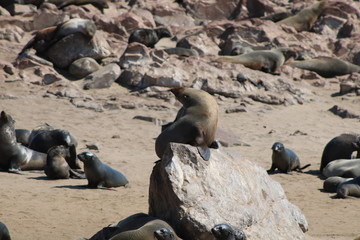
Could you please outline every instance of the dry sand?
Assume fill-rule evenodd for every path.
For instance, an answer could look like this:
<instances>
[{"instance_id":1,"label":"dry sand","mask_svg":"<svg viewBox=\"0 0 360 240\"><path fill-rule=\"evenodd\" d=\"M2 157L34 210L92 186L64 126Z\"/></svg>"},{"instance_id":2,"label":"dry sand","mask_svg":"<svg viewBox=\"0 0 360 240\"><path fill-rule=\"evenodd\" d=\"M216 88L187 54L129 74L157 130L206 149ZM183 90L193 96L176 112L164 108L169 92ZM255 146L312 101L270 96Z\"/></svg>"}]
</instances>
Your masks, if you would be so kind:
<instances>
[{"instance_id":1,"label":"dry sand","mask_svg":"<svg viewBox=\"0 0 360 240\"><path fill-rule=\"evenodd\" d=\"M103 90L94 90L86 92L96 98L108 98L115 95L118 99L128 99L135 102L138 107L134 109L121 109L98 112L75 107L67 99L44 98L47 87L15 82L6 83L2 82L0 86L0 94L9 94L19 97L15 99L0 99L0 110L6 110L16 121L16 128L31 129L46 122L55 127L69 130L79 141L78 152L87 151L86 144L97 143L100 151L93 151L104 162L124 173L131 183L131 188L99 189L87 189L78 187L87 184L86 180L47 180L42 172L27 172L23 175L0 172L0 220L6 223L14 240L31 239L43 240L48 239L73 239L91 236L103 227L116 222L132 214L139 212L148 212L148 197L149 177L157 157L154 150L154 140L160 132L160 127L150 122L132 119L137 115L154 117L170 121L174 119L178 107L154 98L132 97L128 90L115 84L110 88ZM342 119L326 110L336 104L359 112L360 98L353 95L331 97L338 89L338 83L330 83L326 89L311 87L317 93L313 102L291 106L273 106L256 103L249 105L247 112L224 114L226 105L222 102L219 126L223 129L233 132L243 141L252 146L237 146L231 148L267 170L271 164L271 145L276 141L280 141L299 155L302 164L313 164L304 173L278 174L270 176L281 183L289 200L301 208L309 223L309 230L306 235L308 239L351 239L360 234L359 217L360 201L355 199L332 199L333 194L321 192L323 181L317 176L323 148L330 139L344 132L360 132L360 123L359 119ZM158 105L172 106L168 109L158 110L152 107ZM299 130L300 134L291 135Z\"/></svg>"}]
</instances>

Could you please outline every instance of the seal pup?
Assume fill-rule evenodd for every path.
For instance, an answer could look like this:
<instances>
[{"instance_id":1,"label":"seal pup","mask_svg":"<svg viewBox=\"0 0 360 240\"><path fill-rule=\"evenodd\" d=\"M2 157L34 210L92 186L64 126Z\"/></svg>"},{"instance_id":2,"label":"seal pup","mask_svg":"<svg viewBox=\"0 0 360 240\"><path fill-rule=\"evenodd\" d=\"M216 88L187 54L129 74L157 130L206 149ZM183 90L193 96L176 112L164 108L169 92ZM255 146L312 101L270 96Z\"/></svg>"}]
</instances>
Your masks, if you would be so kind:
<instances>
[{"instance_id":1,"label":"seal pup","mask_svg":"<svg viewBox=\"0 0 360 240\"><path fill-rule=\"evenodd\" d=\"M276 22L278 24L282 24L293 27L299 32L302 31L309 31L313 26L318 17L324 10L327 6L326 1L324 0L319 2L318 2L306 8L305 8L293 16L288 17L280 21Z\"/></svg>"},{"instance_id":2,"label":"seal pup","mask_svg":"<svg viewBox=\"0 0 360 240\"><path fill-rule=\"evenodd\" d=\"M304 169L310 166L312 164L308 164L303 167L300 167L300 161L298 156L291 149L285 148L284 144L283 144L279 142L275 142L272 147L272 163L271 167L268 171L268 173L273 173L276 169L280 169L278 170L283 173L287 173L293 170L299 171L300 173Z\"/></svg>"},{"instance_id":3,"label":"seal pup","mask_svg":"<svg viewBox=\"0 0 360 240\"><path fill-rule=\"evenodd\" d=\"M323 173L323 170L331 161L339 159L351 159L353 151L357 151L357 158L360 158L360 135L356 134L341 134L328 142L325 147L322 154L320 169L320 172Z\"/></svg>"},{"instance_id":4,"label":"seal pup","mask_svg":"<svg viewBox=\"0 0 360 240\"><path fill-rule=\"evenodd\" d=\"M66 0L61 3L61 4L57 6L59 8L57 9L62 9L70 5L83 5L90 4L97 8L103 13L104 13L104 9L110 8L106 0Z\"/></svg>"},{"instance_id":5,"label":"seal pup","mask_svg":"<svg viewBox=\"0 0 360 240\"><path fill-rule=\"evenodd\" d=\"M0 222L0 240L11 240L10 233L6 225L2 222Z\"/></svg>"},{"instance_id":6,"label":"seal pup","mask_svg":"<svg viewBox=\"0 0 360 240\"><path fill-rule=\"evenodd\" d=\"M338 176L343 177L354 178L360 176L360 158L356 158L354 159L339 159L332 161L326 165L326 166L323 170L323 174L325 177Z\"/></svg>"},{"instance_id":7,"label":"seal pup","mask_svg":"<svg viewBox=\"0 0 360 240\"><path fill-rule=\"evenodd\" d=\"M286 65L315 72L321 76L325 78L331 78L336 76L340 76L353 73L351 72L360 72L360 66L351 63L337 58L327 57L319 57L300 61L292 61L287 63Z\"/></svg>"},{"instance_id":8,"label":"seal pup","mask_svg":"<svg viewBox=\"0 0 360 240\"><path fill-rule=\"evenodd\" d=\"M339 185L337 188L337 193L336 197L341 198L346 198L355 197L359 198L360 196L360 177L358 177L344 182L340 184Z\"/></svg>"},{"instance_id":9,"label":"seal pup","mask_svg":"<svg viewBox=\"0 0 360 240\"><path fill-rule=\"evenodd\" d=\"M171 37L171 34L169 30L165 28L151 29L142 28L138 28L133 31L130 35L128 41L129 44L133 42L138 42L143 44L148 47L154 48L155 44L162 38L167 37Z\"/></svg>"},{"instance_id":10,"label":"seal pup","mask_svg":"<svg viewBox=\"0 0 360 240\"><path fill-rule=\"evenodd\" d=\"M46 163L46 154L35 151L28 148L16 142L15 125L14 127L15 122L10 115L2 111L0 115L0 168L7 171L11 172L18 173L22 170L43 170Z\"/></svg>"},{"instance_id":11,"label":"seal pup","mask_svg":"<svg viewBox=\"0 0 360 240\"><path fill-rule=\"evenodd\" d=\"M258 70L262 71L266 73L277 74L280 67L290 58L296 56L296 52L288 48L277 48L270 50L263 50L255 51L239 55L233 56L224 56L216 58L214 61L219 62L228 62L237 64L241 64L245 66L254 70Z\"/></svg>"},{"instance_id":12,"label":"seal pup","mask_svg":"<svg viewBox=\"0 0 360 240\"><path fill-rule=\"evenodd\" d=\"M324 191L332 193L336 193L337 192L337 188L339 185L340 184L346 181L353 179L354 178L347 178L336 176L331 176L333 177L329 177L324 181L323 186Z\"/></svg>"},{"instance_id":13,"label":"seal pup","mask_svg":"<svg viewBox=\"0 0 360 240\"><path fill-rule=\"evenodd\" d=\"M54 146L63 145L67 147L70 151L70 155L66 159L69 165L73 169L80 169L79 164L76 159L77 153L76 154L77 141L71 133L66 130L62 129L54 129L50 130L46 130L40 131L31 139L31 141L28 146L29 148L42 153L47 153L50 148Z\"/></svg>"},{"instance_id":14,"label":"seal pup","mask_svg":"<svg viewBox=\"0 0 360 240\"><path fill-rule=\"evenodd\" d=\"M244 232L240 230L235 231L230 225L226 224L217 224L219 225L215 225L211 230L211 231L217 240L246 240L247 238Z\"/></svg>"},{"instance_id":15,"label":"seal pup","mask_svg":"<svg viewBox=\"0 0 360 240\"><path fill-rule=\"evenodd\" d=\"M84 164L84 169L85 175L88 181L88 187L93 188L104 187L109 188L114 187L127 186L129 182L123 174L107 165L101 162L99 158L94 154L90 152L83 152L78 155L78 157Z\"/></svg>"},{"instance_id":16,"label":"seal pup","mask_svg":"<svg viewBox=\"0 0 360 240\"><path fill-rule=\"evenodd\" d=\"M174 240L179 239L173 231L168 228L168 224L161 220L157 219L149 222L145 224L141 227L137 229L122 232L110 238L110 240L164 240Z\"/></svg>"},{"instance_id":17,"label":"seal pup","mask_svg":"<svg viewBox=\"0 0 360 240\"><path fill-rule=\"evenodd\" d=\"M74 18L59 24L56 26L48 27L38 31L32 39L26 44L18 55L17 60L20 60L22 54L30 48L34 47L38 55L44 52L59 40L68 35L80 32L91 40L97 29L95 23L91 20L79 18Z\"/></svg>"},{"instance_id":18,"label":"seal pup","mask_svg":"<svg viewBox=\"0 0 360 240\"><path fill-rule=\"evenodd\" d=\"M65 179L72 178L83 179L86 177L85 176L78 173L71 169L65 159L69 154L69 153L68 149L64 146L62 145L58 145L60 146L55 146L49 149L47 153L47 160L45 168L44 168L46 176L51 179Z\"/></svg>"},{"instance_id":19,"label":"seal pup","mask_svg":"<svg viewBox=\"0 0 360 240\"><path fill-rule=\"evenodd\" d=\"M170 142L182 143L189 144L193 146L196 146L200 154L204 160L210 160L210 152L209 147L213 144L217 127L218 119L218 105L215 98L205 91L190 88L178 87L170 90L175 96L177 100L183 104L183 108L173 123L168 125L160 134L156 139L155 150L158 157L161 158Z\"/></svg>"}]
</instances>

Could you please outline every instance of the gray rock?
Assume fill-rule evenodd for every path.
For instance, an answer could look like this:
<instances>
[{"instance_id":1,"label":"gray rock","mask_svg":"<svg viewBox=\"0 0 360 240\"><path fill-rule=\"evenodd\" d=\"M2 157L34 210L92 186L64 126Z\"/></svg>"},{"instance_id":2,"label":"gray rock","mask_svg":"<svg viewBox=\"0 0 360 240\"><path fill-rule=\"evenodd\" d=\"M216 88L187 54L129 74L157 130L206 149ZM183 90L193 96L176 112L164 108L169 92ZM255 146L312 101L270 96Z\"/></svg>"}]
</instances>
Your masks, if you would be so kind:
<instances>
[{"instance_id":1,"label":"gray rock","mask_svg":"<svg viewBox=\"0 0 360 240\"><path fill-rule=\"evenodd\" d=\"M70 65L69 69L69 73L75 77L80 79L81 78L85 77L90 74L98 70L99 70L100 66L93 58L85 57L86 58L81 58L76 60Z\"/></svg>"},{"instance_id":2,"label":"gray rock","mask_svg":"<svg viewBox=\"0 0 360 240\"><path fill-rule=\"evenodd\" d=\"M167 221L171 226L176 226L175 230L183 239L206 240L215 240L211 232L212 227L220 223L226 223L237 229L242 229L249 239L305 239L304 232L308 231L308 224L300 209L288 201L280 184L269 177L264 169L232 152L227 152L222 149L216 150L211 150L211 157L209 161L203 161L196 148L185 144L170 143L161 161L156 164L150 177L149 202L149 214Z\"/></svg>"},{"instance_id":3,"label":"gray rock","mask_svg":"<svg viewBox=\"0 0 360 240\"><path fill-rule=\"evenodd\" d=\"M121 70L118 64L114 63L111 63L101 68L97 71L87 76L84 80L84 89L105 88L106 88L110 87L113 82L118 79L121 73Z\"/></svg>"}]
</instances>

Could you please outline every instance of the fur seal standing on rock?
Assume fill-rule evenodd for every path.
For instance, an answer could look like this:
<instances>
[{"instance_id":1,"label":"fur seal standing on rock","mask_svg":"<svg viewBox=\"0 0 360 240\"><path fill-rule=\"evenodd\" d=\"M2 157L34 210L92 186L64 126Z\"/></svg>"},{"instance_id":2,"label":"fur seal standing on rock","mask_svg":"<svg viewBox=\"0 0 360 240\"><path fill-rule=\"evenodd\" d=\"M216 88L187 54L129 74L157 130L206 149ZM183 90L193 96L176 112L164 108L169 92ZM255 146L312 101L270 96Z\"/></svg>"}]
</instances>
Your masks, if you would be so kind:
<instances>
[{"instance_id":1,"label":"fur seal standing on rock","mask_svg":"<svg viewBox=\"0 0 360 240\"><path fill-rule=\"evenodd\" d=\"M336 193L337 192L337 188L339 185L340 184L346 181L353 179L354 178L345 178L337 176L331 176L333 177L329 177L324 181L323 186L324 191L332 193Z\"/></svg>"},{"instance_id":2,"label":"fur seal standing on rock","mask_svg":"<svg viewBox=\"0 0 360 240\"><path fill-rule=\"evenodd\" d=\"M52 179L63 179L74 178L83 179L86 177L85 176L78 173L71 169L65 159L69 153L67 148L62 145L61 145L50 148L47 154L47 161L46 165L44 169L47 176L48 177Z\"/></svg>"},{"instance_id":3,"label":"fur seal standing on rock","mask_svg":"<svg viewBox=\"0 0 360 240\"><path fill-rule=\"evenodd\" d=\"M21 170L43 170L46 163L46 154L35 151L28 148L16 142L16 137L14 124L15 122L10 115L2 111L0 115L0 168L7 171L17 173Z\"/></svg>"},{"instance_id":4,"label":"fur seal standing on rock","mask_svg":"<svg viewBox=\"0 0 360 240\"><path fill-rule=\"evenodd\" d=\"M129 44L133 42L138 42L143 44L148 47L154 48L155 44L162 38L167 37L171 37L171 34L169 30L165 28L151 29L142 28L138 28L133 31L130 36L128 42Z\"/></svg>"},{"instance_id":5,"label":"fur seal standing on rock","mask_svg":"<svg viewBox=\"0 0 360 240\"><path fill-rule=\"evenodd\" d=\"M338 176L343 177L354 178L360 176L360 158L356 158L358 159L339 159L332 161L326 165L322 172L325 177Z\"/></svg>"},{"instance_id":6,"label":"fur seal standing on rock","mask_svg":"<svg viewBox=\"0 0 360 240\"><path fill-rule=\"evenodd\" d=\"M204 160L210 160L210 152L209 147L213 144L217 127L218 117L218 105L215 98L205 91L190 88L178 87L170 90L175 95L176 99L183 104L183 109L177 116L176 120L170 125L166 127L156 139L155 148L157 156L161 158L170 142L182 143L189 144L193 146L196 146L200 154Z\"/></svg>"},{"instance_id":7,"label":"fur seal standing on rock","mask_svg":"<svg viewBox=\"0 0 360 240\"><path fill-rule=\"evenodd\" d=\"M323 151L320 168L320 172L323 173L323 169L325 168L327 164L334 160L341 159L351 159L353 151L357 151L357 158L360 158L360 135L356 134L341 134L341 135L334 138L328 142Z\"/></svg>"},{"instance_id":8,"label":"fur seal standing on rock","mask_svg":"<svg viewBox=\"0 0 360 240\"><path fill-rule=\"evenodd\" d=\"M285 147L282 143L278 142L275 142L272 147L271 149L273 150L272 155L272 163L271 167L268 171L268 173L273 173L276 169L280 169L278 170L283 173L287 173L293 170L299 171L300 172L304 169L310 166L310 164L305 165L304 167L300 167L300 161L297 155L291 150Z\"/></svg>"},{"instance_id":9,"label":"fur seal standing on rock","mask_svg":"<svg viewBox=\"0 0 360 240\"><path fill-rule=\"evenodd\" d=\"M327 78L331 78L336 76L340 76L352 73L353 72L360 72L360 66L351 63L337 58L327 57L320 57L316 58L307 60L297 61L288 62L286 65L315 72L321 76Z\"/></svg>"},{"instance_id":10,"label":"fur seal standing on rock","mask_svg":"<svg viewBox=\"0 0 360 240\"><path fill-rule=\"evenodd\" d=\"M79 153L78 157L84 164L84 169L85 175L88 181L88 187L93 188L104 187L109 188L114 187L127 186L129 182L123 174L107 165L101 162L99 158L95 154L88 152L84 152L80 154Z\"/></svg>"},{"instance_id":11,"label":"fur seal standing on rock","mask_svg":"<svg viewBox=\"0 0 360 240\"><path fill-rule=\"evenodd\" d=\"M255 51L235 56L224 56L216 58L214 61L219 62L228 62L237 64L241 64L245 66L254 70L259 70L267 73L278 74L277 72L280 66L291 57L296 57L296 52L288 48L278 48L271 50L263 50Z\"/></svg>"},{"instance_id":12,"label":"fur seal standing on rock","mask_svg":"<svg viewBox=\"0 0 360 240\"><path fill-rule=\"evenodd\" d=\"M213 234L216 238L218 240L246 240L247 238L244 232L240 230L235 231L232 227L227 224L217 224L219 225L215 225L211 230Z\"/></svg>"},{"instance_id":13,"label":"fur seal standing on rock","mask_svg":"<svg viewBox=\"0 0 360 240\"><path fill-rule=\"evenodd\" d=\"M337 188L337 193L336 197L343 198L355 197L359 198L360 196L360 177L358 177L344 182L340 184L339 185Z\"/></svg>"},{"instance_id":14,"label":"fur seal standing on rock","mask_svg":"<svg viewBox=\"0 0 360 240\"><path fill-rule=\"evenodd\" d=\"M141 227L135 230L131 230L122 232L114 236L109 240L174 240L179 239L174 232L167 227L168 225L167 223L161 220L154 220L147 223Z\"/></svg>"},{"instance_id":15,"label":"fur seal standing on rock","mask_svg":"<svg viewBox=\"0 0 360 240\"><path fill-rule=\"evenodd\" d=\"M32 39L26 44L18 55L18 59L20 59L22 54L30 48L33 47L35 48L37 54L40 54L46 51L50 46L54 44L62 38L68 35L80 32L90 39L93 37L97 29L95 24L92 20L78 18L74 18L60 24L56 26L49 27L38 31Z\"/></svg>"},{"instance_id":16,"label":"fur seal standing on rock","mask_svg":"<svg viewBox=\"0 0 360 240\"><path fill-rule=\"evenodd\" d=\"M277 22L277 24L284 24L295 28L298 32L303 31L309 31L319 16L327 6L326 1L324 0L319 2L318 2L302 10L293 16L288 17L282 20Z\"/></svg>"},{"instance_id":17,"label":"fur seal standing on rock","mask_svg":"<svg viewBox=\"0 0 360 240\"><path fill-rule=\"evenodd\" d=\"M8 229L6 225L2 222L0 222L0 240L11 240L10 234Z\"/></svg>"}]
</instances>

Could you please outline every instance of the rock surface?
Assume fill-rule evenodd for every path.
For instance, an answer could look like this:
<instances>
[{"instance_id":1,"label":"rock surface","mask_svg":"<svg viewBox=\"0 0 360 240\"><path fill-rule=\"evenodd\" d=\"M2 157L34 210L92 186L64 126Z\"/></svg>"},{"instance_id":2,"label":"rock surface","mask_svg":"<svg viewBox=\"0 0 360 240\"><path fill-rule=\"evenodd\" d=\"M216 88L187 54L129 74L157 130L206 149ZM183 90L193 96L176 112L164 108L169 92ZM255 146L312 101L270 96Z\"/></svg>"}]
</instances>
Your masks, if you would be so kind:
<instances>
[{"instance_id":1,"label":"rock surface","mask_svg":"<svg viewBox=\"0 0 360 240\"><path fill-rule=\"evenodd\" d=\"M218 223L226 223L245 232L248 239L305 239L304 234L308 228L307 222L300 209L288 201L280 184L270 178L264 169L233 153L222 150L211 150L211 159L207 162L202 160L195 147L188 145L171 143L161 160L155 166L151 175L149 194L149 214L169 222L183 239L206 240L214 239L210 229Z\"/></svg>"}]
</instances>

